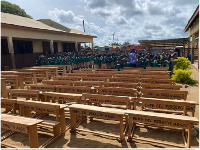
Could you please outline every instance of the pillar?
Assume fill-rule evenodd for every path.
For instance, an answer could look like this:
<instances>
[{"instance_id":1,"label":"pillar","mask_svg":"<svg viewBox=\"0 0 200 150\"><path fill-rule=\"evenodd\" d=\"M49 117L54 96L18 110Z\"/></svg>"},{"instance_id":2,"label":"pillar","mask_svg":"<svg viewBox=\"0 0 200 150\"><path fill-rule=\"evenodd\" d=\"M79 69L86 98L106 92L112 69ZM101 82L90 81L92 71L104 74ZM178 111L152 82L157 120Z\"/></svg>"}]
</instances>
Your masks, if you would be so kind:
<instances>
[{"instance_id":1,"label":"pillar","mask_svg":"<svg viewBox=\"0 0 200 150\"><path fill-rule=\"evenodd\" d=\"M192 53L191 57L192 55L191 59L191 63L194 64L194 55L195 41L195 34L192 34Z\"/></svg>"},{"instance_id":2,"label":"pillar","mask_svg":"<svg viewBox=\"0 0 200 150\"><path fill-rule=\"evenodd\" d=\"M92 43L91 49L92 47L92 54L94 54L94 43L92 41L91 45Z\"/></svg>"},{"instance_id":3,"label":"pillar","mask_svg":"<svg viewBox=\"0 0 200 150\"><path fill-rule=\"evenodd\" d=\"M78 52L78 42L76 40L75 45L75 51Z\"/></svg>"},{"instance_id":4,"label":"pillar","mask_svg":"<svg viewBox=\"0 0 200 150\"><path fill-rule=\"evenodd\" d=\"M190 52L190 43L191 45L190 39L190 35L188 38L188 47L187 58L189 56Z\"/></svg>"},{"instance_id":5,"label":"pillar","mask_svg":"<svg viewBox=\"0 0 200 150\"><path fill-rule=\"evenodd\" d=\"M185 43L183 43L183 57L185 57Z\"/></svg>"},{"instance_id":6,"label":"pillar","mask_svg":"<svg viewBox=\"0 0 200 150\"><path fill-rule=\"evenodd\" d=\"M54 53L54 49L53 40L51 40L50 43L50 50L53 55Z\"/></svg>"},{"instance_id":7,"label":"pillar","mask_svg":"<svg viewBox=\"0 0 200 150\"><path fill-rule=\"evenodd\" d=\"M12 68L15 69L16 69L15 59L14 50L12 37L9 37L7 38L8 44L9 53L11 54L11 58Z\"/></svg>"}]
</instances>

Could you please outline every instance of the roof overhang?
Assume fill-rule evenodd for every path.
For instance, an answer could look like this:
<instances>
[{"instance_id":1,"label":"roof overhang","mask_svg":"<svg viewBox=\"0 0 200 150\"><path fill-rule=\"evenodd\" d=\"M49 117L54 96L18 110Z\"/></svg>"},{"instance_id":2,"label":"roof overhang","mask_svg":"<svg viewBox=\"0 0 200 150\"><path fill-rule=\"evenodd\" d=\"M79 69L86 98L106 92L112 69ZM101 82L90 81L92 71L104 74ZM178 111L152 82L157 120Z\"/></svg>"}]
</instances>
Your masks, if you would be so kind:
<instances>
[{"instance_id":1,"label":"roof overhang","mask_svg":"<svg viewBox=\"0 0 200 150\"><path fill-rule=\"evenodd\" d=\"M142 46L147 47L172 47L179 46L183 46L188 43L188 38L181 38L177 39L173 39L159 40L142 40L138 41Z\"/></svg>"},{"instance_id":2,"label":"roof overhang","mask_svg":"<svg viewBox=\"0 0 200 150\"><path fill-rule=\"evenodd\" d=\"M195 11L188 22L188 23L185 28L184 31L185 32L187 32L189 29L193 24L199 17L199 5L198 5Z\"/></svg>"},{"instance_id":3,"label":"roof overhang","mask_svg":"<svg viewBox=\"0 0 200 150\"><path fill-rule=\"evenodd\" d=\"M48 30L46 29L34 28L22 26L16 25L11 24L1 23L1 27L6 27L19 29L30 30L35 31L46 32L56 34L61 34L65 35L78 36L90 38L97 38L97 36L82 35L82 34L69 33L62 31L64 32L60 31Z\"/></svg>"}]
</instances>

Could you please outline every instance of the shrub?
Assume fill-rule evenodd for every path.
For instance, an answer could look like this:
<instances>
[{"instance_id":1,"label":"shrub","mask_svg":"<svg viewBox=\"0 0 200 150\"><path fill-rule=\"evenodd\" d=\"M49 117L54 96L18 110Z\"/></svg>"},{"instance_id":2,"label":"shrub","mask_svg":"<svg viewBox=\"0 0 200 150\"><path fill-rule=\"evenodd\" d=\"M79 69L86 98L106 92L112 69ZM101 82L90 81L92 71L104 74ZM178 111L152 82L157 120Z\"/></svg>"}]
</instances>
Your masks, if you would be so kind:
<instances>
[{"instance_id":1,"label":"shrub","mask_svg":"<svg viewBox=\"0 0 200 150\"><path fill-rule=\"evenodd\" d=\"M172 75L172 79L175 80L177 81L175 82L180 82L186 84L195 84L197 81L191 78L190 76L192 73L192 71L179 69L178 70L174 70L174 74Z\"/></svg>"},{"instance_id":2,"label":"shrub","mask_svg":"<svg viewBox=\"0 0 200 150\"><path fill-rule=\"evenodd\" d=\"M176 57L178 58L173 61L175 61L174 70L173 68L174 71L179 69L186 70L191 68L189 68L190 62L188 59L189 58L180 57Z\"/></svg>"}]
</instances>

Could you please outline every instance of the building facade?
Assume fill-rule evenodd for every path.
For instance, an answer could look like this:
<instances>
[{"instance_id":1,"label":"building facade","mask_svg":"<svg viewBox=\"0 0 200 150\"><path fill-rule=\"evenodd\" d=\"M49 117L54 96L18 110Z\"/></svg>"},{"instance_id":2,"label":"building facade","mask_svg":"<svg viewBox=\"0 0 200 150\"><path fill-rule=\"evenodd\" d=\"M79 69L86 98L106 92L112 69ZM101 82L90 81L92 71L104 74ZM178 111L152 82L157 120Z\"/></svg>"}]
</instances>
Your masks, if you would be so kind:
<instances>
[{"instance_id":1,"label":"building facade","mask_svg":"<svg viewBox=\"0 0 200 150\"><path fill-rule=\"evenodd\" d=\"M71 28L65 27L49 19L41 20L36 21L36 20L14 15L6 13L1 13L1 67L5 66L9 66L11 68L16 68L29 67L34 65L36 59L39 55L48 53L49 54L63 52L68 52L73 51L80 52L81 47L81 43L91 43L93 50L93 38L97 38L97 36L85 33Z\"/></svg>"}]
</instances>

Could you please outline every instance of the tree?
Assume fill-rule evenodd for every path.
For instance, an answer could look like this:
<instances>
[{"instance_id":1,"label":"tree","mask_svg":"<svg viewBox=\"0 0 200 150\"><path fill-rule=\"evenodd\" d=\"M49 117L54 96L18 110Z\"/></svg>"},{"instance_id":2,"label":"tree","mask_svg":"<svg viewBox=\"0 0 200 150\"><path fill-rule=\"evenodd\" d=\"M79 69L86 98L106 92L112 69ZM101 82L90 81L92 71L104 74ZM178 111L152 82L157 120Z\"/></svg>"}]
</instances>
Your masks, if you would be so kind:
<instances>
[{"instance_id":1,"label":"tree","mask_svg":"<svg viewBox=\"0 0 200 150\"><path fill-rule=\"evenodd\" d=\"M17 5L10 3L6 1L1 1L1 12L12 14L25 17L33 19L32 18L30 15L26 14L27 13L23 10L25 9L22 9Z\"/></svg>"},{"instance_id":2,"label":"tree","mask_svg":"<svg viewBox=\"0 0 200 150\"><path fill-rule=\"evenodd\" d=\"M123 45L129 45L131 43L127 42L124 42Z\"/></svg>"},{"instance_id":3,"label":"tree","mask_svg":"<svg viewBox=\"0 0 200 150\"><path fill-rule=\"evenodd\" d=\"M120 46L121 44L117 42L115 42L110 45Z\"/></svg>"}]
</instances>

